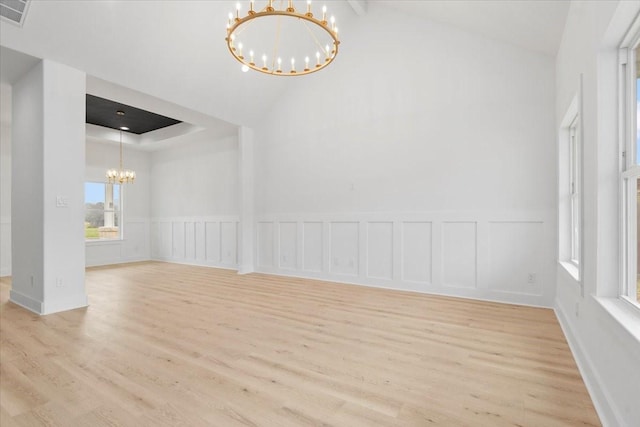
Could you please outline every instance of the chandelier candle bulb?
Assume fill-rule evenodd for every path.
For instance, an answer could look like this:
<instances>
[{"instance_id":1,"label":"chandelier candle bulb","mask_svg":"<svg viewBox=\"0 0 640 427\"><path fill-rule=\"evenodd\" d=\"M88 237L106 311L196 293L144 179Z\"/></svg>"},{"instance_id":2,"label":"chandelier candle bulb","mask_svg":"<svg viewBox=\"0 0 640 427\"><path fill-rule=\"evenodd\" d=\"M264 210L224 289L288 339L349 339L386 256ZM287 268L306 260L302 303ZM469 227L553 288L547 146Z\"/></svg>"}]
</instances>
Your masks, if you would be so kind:
<instances>
[{"instance_id":1,"label":"chandelier candle bulb","mask_svg":"<svg viewBox=\"0 0 640 427\"><path fill-rule=\"evenodd\" d=\"M254 10L254 0L250 0L250 8L249 13L251 14L255 13Z\"/></svg>"},{"instance_id":2,"label":"chandelier candle bulb","mask_svg":"<svg viewBox=\"0 0 640 427\"><path fill-rule=\"evenodd\" d=\"M294 74L295 72L295 58L291 58L291 69Z\"/></svg>"},{"instance_id":3,"label":"chandelier candle bulb","mask_svg":"<svg viewBox=\"0 0 640 427\"><path fill-rule=\"evenodd\" d=\"M261 69L266 70L268 69L267 66L267 58L266 54L263 54L262 58L263 62L263 68Z\"/></svg>"},{"instance_id":4,"label":"chandelier candle bulb","mask_svg":"<svg viewBox=\"0 0 640 427\"><path fill-rule=\"evenodd\" d=\"M255 65L254 60L254 54L253 50L250 50L249 55L250 53L250 65Z\"/></svg>"},{"instance_id":5,"label":"chandelier candle bulb","mask_svg":"<svg viewBox=\"0 0 640 427\"><path fill-rule=\"evenodd\" d=\"M281 67L281 58L279 57L278 56L277 61L278 67L276 71L277 73L281 73L282 72Z\"/></svg>"},{"instance_id":6,"label":"chandelier candle bulb","mask_svg":"<svg viewBox=\"0 0 640 427\"><path fill-rule=\"evenodd\" d=\"M307 11L306 15L310 17L312 17L313 16L311 10L311 0L307 0Z\"/></svg>"},{"instance_id":7,"label":"chandelier candle bulb","mask_svg":"<svg viewBox=\"0 0 640 427\"><path fill-rule=\"evenodd\" d=\"M289 0L288 3L287 12L295 12L295 10L293 6L293 0Z\"/></svg>"},{"instance_id":8,"label":"chandelier candle bulb","mask_svg":"<svg viewBox=\"0 0 640 427\"><path fill-rule=\"evenodd\" d=\"M317 59L316 67L320 67L321 63L320 65L320 53L318 50L316 53L316 61Z\"/></svg>"},{"instance_id":9,"label":"chandelier candle bulb","mask_svg":"<svg viewBox=\"0 0 640 427\"><path fill-rule=\"evenodd\" d=\"M307 57L309 56L305 57L305 70L303 71L308 71L309 69L309 57Z\"/></svg>"},{"instance_id":10,"label":"chandelier candle bulb","mask_svg":"<svg viewBox=\"0 0 640 427\"><path fill-rule=\"evenodd\" d=\"M323 5L322 12L322 21L325 25L326 23L326 15L327 9L326 5Z\"/></svg>"},{"instance_id":11,"label":"chandelier candle bulb","mask_svg":"<svg viewBox=\"0 0 640 427\"><path fill-rule=\"evenodd\" d=\"M243 58L242 51L243 45L242 43L238 43L238 46L239 56L242 60Z\"/></svg>"},{"instance_id":12,"label":"chandelier candle bulb","mask_svg":"<svg viewBox=\"0 0 640 427\"><path fill-rule=\"evenodd\" d=\"M240 21L239 14L241 7L240 3L238 2L236 5L236 21Z\"/></svg>"}]
</instances>

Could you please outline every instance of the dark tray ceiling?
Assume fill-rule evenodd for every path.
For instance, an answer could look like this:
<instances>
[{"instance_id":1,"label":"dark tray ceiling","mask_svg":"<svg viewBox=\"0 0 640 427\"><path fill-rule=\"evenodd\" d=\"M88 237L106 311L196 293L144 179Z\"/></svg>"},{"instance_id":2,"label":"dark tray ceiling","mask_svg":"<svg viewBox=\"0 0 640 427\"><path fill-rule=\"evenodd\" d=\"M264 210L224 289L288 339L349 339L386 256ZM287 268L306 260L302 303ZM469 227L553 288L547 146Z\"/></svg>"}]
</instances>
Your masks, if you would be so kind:
<instances>
[{"instance_id":1,"label":"dark tray ceiling","mask_svg":"<svg viewBox=\"0 0 640 427\"><path fill-rule=\"evenodd\" d=\"M128 132L134 133L138 135L180 123L181 121L116 102L88 94L86 96L86 123L110 128L118 130L124 126L129 128ZM117 110L125 112L124 117L116 114Z\"/></svg>"}]
</instances>

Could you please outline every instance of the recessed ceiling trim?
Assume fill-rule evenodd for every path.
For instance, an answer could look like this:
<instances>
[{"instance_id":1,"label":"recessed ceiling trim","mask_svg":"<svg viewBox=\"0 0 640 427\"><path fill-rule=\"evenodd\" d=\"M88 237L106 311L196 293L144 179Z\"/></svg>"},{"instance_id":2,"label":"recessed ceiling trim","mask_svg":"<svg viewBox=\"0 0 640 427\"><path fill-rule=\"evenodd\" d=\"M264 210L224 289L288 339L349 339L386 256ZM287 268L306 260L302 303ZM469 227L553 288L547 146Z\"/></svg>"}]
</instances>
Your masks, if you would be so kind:
<instances>
[{"instance_id":1,"label":"recessed ceiling trim","mask_svg":"<svg viewBox=\"0 0 640 427\"><path fill-rule=\"evenodd\" d=\"M0 17L4 21L9 22L18 26L22 27L28 10L29 5L32 0L0 0Z\"/></svg>"}]
</instances>

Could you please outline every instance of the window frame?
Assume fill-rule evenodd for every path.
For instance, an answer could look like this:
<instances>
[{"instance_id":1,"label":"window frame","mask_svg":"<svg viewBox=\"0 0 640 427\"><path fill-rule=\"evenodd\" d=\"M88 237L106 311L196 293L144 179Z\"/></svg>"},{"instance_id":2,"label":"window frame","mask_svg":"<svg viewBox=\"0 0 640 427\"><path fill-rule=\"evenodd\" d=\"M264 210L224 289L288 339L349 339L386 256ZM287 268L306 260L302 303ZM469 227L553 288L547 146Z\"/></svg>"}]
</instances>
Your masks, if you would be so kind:
<instances>
[{"instance_id":1,"label":"window frame","mask_svg":"<svg viewBox=\"0 0 640 427\"><path fill-rule=\"evenodd\" d=\"M582 197L581 174L582 169L581 160L581 148L580 115L577 110L568 128L569 158L569 188L570 210L569 229L570 227L570 252L569 261L579 270L581 262L582 241L581 237L582 223L582 214L581 201Z\"/></svg>"},{"instance_id":2,"label":"window frame","mask_svg":"<svg viewBox=\"0 0 640 427\"><path fill-rule=\"evenodd\" d=\"M558 163L559 171L558 180L558 262L580 287L580 294L584 297L583 278L583 249L582 244L584 240L583 219L584 214L582 189L584 188L583 183L582 134L582 75L580 75L577 92L573 97L566 111L559 128L559 141ZM574 132L572 139L572 128Z\"/></svg>"},{"instance_id":3,"label":"window frame","mask_svg":"<svg viewBox=\"0 0 640 427\"><path fill-rule=\"evenodd\" d=\"M85 186L88 184L99 184L103 186L105 197L104 203L106 206L107 200L107 186L112 186L115 190L115 185L119 188L118 193L119 199L117 204L114 199L113 208L108 208L105 206L102 210L103 214L111 211L116 219L117 217L118 229L118 236L111 238L100 238L90 239L85 236L85 243L93 243L116 242L124 240L123 214L124 210L123 201L123 185L118 183L108 183L101 181L90 181L88 180L84 182ZM87 202L85 193L85 220L86 218L86 214L88 210L86 206ZM114 208L118 205L118 209Z\"/></svg>"},{"instance_id":4,"label":"window frame","mask_svg":"<svg viewBox=\"0 0 640 427\"><path fill-rule=\"evenodd\" d=\"M633 305L636 309L640 309L640 302L637 297L638 263L638 229L637 225L638 217L638 180L640 180L640 162L638 158L637 119L638 109L636 56L635 51L640 45L640 19L636 19L621 46L619 53L620 75L619 84L620 106L620 149L621 153L620 172L620 202L621 216L620 220L621 258L621 277L619 291L619 297Z\"/></svg>"}]
</instances>

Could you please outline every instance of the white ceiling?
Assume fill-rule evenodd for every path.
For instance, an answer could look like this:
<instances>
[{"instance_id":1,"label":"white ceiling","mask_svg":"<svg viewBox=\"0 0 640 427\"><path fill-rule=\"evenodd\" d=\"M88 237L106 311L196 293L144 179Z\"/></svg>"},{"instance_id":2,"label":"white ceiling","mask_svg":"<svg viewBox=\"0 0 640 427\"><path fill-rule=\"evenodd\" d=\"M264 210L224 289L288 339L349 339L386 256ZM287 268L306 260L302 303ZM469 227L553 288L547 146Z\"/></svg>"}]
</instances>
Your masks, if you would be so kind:
<instances>
[{"instance_id":1,"label":"white ceiling","mask_svg":"<svg viewBox=\"0 0 640 427\"><path fill-rule=\"evenodd\" d=\"M54 1L33 1L22 28L0 20L0 45L40 58L47 58L83 70L96 81L103 81L120 88L119 100L105 92L100 95L126 104L127 90L134 89L139 94L147 94L146 105L131 105L164 114L153 106L153 99L167 101L159 109L174 110L176 106L185 107L189 112L217 118L236 125L253 125L278 100L278 96L288 87L286 78L273 77L252 72L242 74L238 63L228 54L224 39L226 18L236 1L166 0L125 1L108 0L100 1L58 0ZM392 8L404 13L440 22L530 50L554 56L559 46L569 6L565 0L533 0L421 1L380 0L368 2L368 9ZM22 57L6 49L0 49L0 81L13 81L23 68L33 66L33 58ZM351 21L366 18L366 14L359 16L347 1L329 1L325 4L338 19L344 47L348 44ZM306 79L329 78L334 71L331 66L320 73L302 77ZM183 117L180 112L172 117L199 125ZM364 4L361 0L350 4Z\"/></svg>"},{"instance_id":2,"label":"white ceiling","mask_svg":"<svg viewBox=\"0 0 640 427\"><path fill-rule=\"evenodd\" d=\"M555 56L559 47L569 9L570 1L566 0L418 0L410 1L378 0L376 4L395 9L414 16L418 16L447 24L500 41L510 43L523 48L548 55Z\"/></svg>"}]
</instances>

